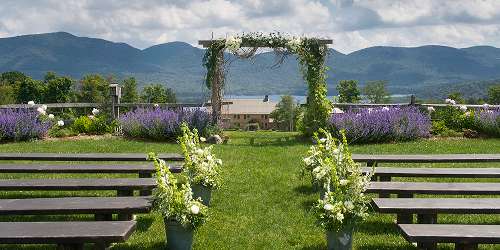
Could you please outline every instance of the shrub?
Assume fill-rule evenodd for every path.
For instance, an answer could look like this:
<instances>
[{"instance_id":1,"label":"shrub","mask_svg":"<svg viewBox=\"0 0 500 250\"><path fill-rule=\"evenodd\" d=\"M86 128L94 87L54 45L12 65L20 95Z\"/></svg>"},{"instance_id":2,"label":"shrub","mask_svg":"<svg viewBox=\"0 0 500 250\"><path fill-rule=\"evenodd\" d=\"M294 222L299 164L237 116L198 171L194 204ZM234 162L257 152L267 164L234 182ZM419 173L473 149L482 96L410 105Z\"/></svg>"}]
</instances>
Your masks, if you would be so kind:
<instances>
[{"instance_id":1,"label":"shrub","mask_svg":"<svg viewBox=\"0 0 500 250\"><path fill-rule=\"evenodd\" d=\"M475 122L476 130L477 130L483 134L496 137L500 137L500 109L495 109L493 110L483 110L477 113L475 117Z\"/></svg>"},{"instance_id":2,"label":"shrub","mask_svg":"<svg viewBox=\"0 0 500 250\"><path fill-rule=\"evenodd\" d=\"M10 109L6 109L4 110L0 110L0 141L25 141L33 139L40 139L46 136L49 129L52 125L50 121L43 119L42 115L35 111L30 109L18 109L14 110Z\"/></svg>"},{"instance_id":3,"label":"shrub","mask_svg":"<svg viewBox=\"0 0 500 250\"><path fill-rule=\"evenodd\" d=\"M80 117L76 119L72 125L73 132L74 131L78 133L89 133L91 125L92 125L92 120L87 116L80 116Z\"/></svg>"},{"instance_id":4,"label":"shrub","mask_svg":"<svg viewBox=\"0 0 500 250\"><path fill-rule=\"evenodd\" d=\"M430 136L430 132L431 124L429 116L421 112L415 107L402 107L390 108L385 107L373 109L371 108L362 109L358 111L350 110L341 114L333 114L330 120L330 124L333 130L338 135L340 130L345 130L348 140L354 143L380 142L395 141L405 141Z\"/></svg>"},{"instance_id":5,"label":"shrub","mask_svg":"<svg viewBox=\"0 0 500 250\"><path fill-rule=\"evenodd\" d=\"M180 125L185 121L191 129L195 128L199 131L201 131L203 136L211 129L210 115L207 112L199 109L191 110L179 110L175 111L165 109L157 108L155 109L136 109L125 114L120 118L119 123L122 127L123 134L128 137L158 140L175 140L181 133Z\"/></svg>"}]
</instances>

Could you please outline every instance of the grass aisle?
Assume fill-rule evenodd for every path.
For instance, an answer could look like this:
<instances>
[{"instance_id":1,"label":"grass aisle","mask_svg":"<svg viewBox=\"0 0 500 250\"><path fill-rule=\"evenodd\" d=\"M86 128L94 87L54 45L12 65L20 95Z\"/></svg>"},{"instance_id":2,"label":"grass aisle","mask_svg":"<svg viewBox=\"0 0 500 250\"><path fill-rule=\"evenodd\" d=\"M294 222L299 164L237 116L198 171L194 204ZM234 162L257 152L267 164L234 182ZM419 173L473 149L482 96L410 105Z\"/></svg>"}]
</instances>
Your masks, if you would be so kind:
<instances>
[{"instance_id":1,"label":"grass aisle","mask_svg":"<svg viewBox=\"0 0 500 250\"><path fill-rule=\"evenodd\" d=\"M298 175L300 162L308 147L307 143L290 140L277 142L277 138L291 135L284 133L252 133L230 132L231 140L228 145L217 145L215 153L221 157L224 163L223 170L224 185L212 195L210 221L200 228L195 237L195 249L324 249L326 245L323 230L315 225L315 218L309 210L318 195L312 191L308 178L301 180ZM74 153L97 152L179 152L178 146L173 144L130 141L119 139L67 141L47 141L24 143L0 144L0 152L57 152ZM394 154L441 153L500 153L500 139L480 140L449 140L430 140L397 144L387 144L352 146L354 153L390 153ZM368 221L360 225L355 235L355 249L416 249L402 238L393 225L394 216L373 214ZM139 216L139 226L137 231L127 243L117 245L112 249L161 249L164 239L163 222L157 214ZM443 216L443 222L457 223L462 222L500 223L500 219L494 216ZM47 249L46 246L31 246L24 249ZM250 145L248 137L256 137L254 145ZM480 249L495 249L492 245ZM447 246L442 249L453 249ZM1 178L13 177L5 175Z\"/></svg>"}]
</instances>

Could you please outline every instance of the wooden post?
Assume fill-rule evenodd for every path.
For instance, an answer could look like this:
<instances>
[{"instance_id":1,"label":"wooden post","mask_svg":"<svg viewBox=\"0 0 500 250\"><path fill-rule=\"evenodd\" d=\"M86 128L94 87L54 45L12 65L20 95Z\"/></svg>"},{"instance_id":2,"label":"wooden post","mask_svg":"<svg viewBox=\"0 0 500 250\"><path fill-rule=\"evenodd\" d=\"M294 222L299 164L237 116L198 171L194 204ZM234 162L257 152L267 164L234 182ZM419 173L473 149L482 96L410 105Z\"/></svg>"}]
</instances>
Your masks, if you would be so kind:
<instances>
[{"instance_id":1,"label":"wooden post","mask_svg":"<svg viewBox=\"0 0 500 250\"><path fill-rule=\"evenodd\" d=\"M223 67L224 57L224 50L221 50L219 55L217 57L217 64L216 62L213 78L211 84L211 92L212 118L212 122L216 125L220 124L222 117L221 110L222 112L223 85L224 87L224 71Z\"/></svg>"},{"instance_id":2,"label":"wooden post","mask_svg":"<svg viewBox=\"0 0 500 250\"><path fill-rule=\"evenodd\" d=\"M118 119L119 117L119 106L116 105L119 104L120 104L121 94L121 88L118 84L114 83L116 84L111 84L109 85L110 89L111 104L112 114L113 119Z\"/></svg>"},{"instance_id":3,"label":"wooden post","mask_svg":"<svg viewBox=\"0 0 500 250\"><path fill-rule=\"evenodd\" d=\"M414 106L416 103L416 96L415 95L411 95L410 98L410 106Z\"/></svg>"}]
</instances>

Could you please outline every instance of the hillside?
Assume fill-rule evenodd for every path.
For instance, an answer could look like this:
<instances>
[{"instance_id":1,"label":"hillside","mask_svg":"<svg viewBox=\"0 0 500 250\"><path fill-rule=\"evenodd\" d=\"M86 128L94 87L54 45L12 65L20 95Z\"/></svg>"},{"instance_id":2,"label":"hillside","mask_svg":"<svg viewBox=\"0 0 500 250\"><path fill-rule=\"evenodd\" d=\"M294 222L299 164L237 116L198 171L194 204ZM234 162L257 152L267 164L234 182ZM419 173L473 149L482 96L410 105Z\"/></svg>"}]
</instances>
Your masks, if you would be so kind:
<instances>
[{"instance_id":1,"label":"hillside","mask_svg":"<svg viewBox=\"0 0 500 250\"><path fill-rule=\"evenodd\" d=\"M16 70L21 71L36 78L41 78L47 70L77 78L89 73L99 73L118 77L135 76L141 84L149 82L159 82L171 87L181 96L200 96L202 92L207 92L203 84L205 70L200 63L205 51L182 42L174 42L157 45L141 50L123 43L116 43L100 39L79 37L64 32L30 35L0 39L0 72ZM414 93L423 97L438 97L456 83L461 90L466 85L473 89L477 82L500 78L500 48L481 46L460 49L434 45L413 48L393 47L371 47L348 54L343 54L332 49L326 64L330 67L328 82L330 94L334 94L336 83L341 79L356 79L363 83L370 80L388 80L390 90L394 93L403 94ZM234 95L291 94L305 94L306 88L299 73L296 58L291 57L278 68L271 68L275 61L273 53L262 53L253 60L235 61L231 63L227 81L227 92ZM428 91L435 85L437 92Z\"/></svg>"}]
</instances>

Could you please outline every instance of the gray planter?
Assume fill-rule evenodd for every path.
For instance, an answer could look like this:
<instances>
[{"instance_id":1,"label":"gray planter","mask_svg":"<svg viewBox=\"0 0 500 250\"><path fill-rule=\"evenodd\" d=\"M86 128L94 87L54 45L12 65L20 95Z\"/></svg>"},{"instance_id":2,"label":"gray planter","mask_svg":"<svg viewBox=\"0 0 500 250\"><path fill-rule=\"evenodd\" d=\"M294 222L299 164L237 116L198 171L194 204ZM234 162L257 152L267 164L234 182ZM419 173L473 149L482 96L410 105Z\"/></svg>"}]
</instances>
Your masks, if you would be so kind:
<instances>
[{"instance_id":1,"label":"gray planter","mask_svg":"<svg viewBox=\"0 0 500 250\"><path fill-rule=\"evenodd\" d=\"M330 250L352 250L353 234L353 227L352 227L347 226L344 230L340 230L339 232L329 231L326 232L327 242L327 249Z\"/></svg>"},{"instance_id":2,"label":"gray planter","mask_svg":"<svg viewBox=\"0 0 500 250\"><path fill-rule=\"evenodd\" d=\"M202 199L202 204L209 206L211 197L211 189L200 184L196 184L192 186L193 198L196 199L199 197Z\"/></svg>"},{"instance_id":3,"label":"gray planter","mask_svg":"<svg viewBox=\"0 0 500 250\"><path fill-rule=\"evenodd\" d=\"M182 226L179 222L165 218L164 220L167 243L167 249L174 250L191 250L192 248L194 229L187 229Z\"/></svg>"}]
</instances>

